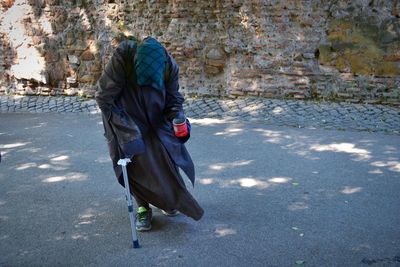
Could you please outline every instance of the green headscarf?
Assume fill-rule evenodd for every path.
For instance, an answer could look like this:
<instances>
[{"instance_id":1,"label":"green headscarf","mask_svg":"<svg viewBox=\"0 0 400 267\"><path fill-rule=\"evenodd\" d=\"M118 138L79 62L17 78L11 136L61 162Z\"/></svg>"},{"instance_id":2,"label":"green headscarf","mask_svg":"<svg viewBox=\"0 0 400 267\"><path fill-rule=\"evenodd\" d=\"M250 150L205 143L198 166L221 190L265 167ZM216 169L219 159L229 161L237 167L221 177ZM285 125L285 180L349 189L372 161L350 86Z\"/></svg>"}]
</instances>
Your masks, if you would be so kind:
<instances>
[{"instance_id":1,"label":"green headscarf","mask_svg":"<svg viewBox=\"0 0 400 267\"><path fill-rule=\"evenodd\" d=\"M138 45L135 66L137 81L138 86L146 86L161 90L165 90L164 79L164 73L166 67L167 59L166 53L163 46L155 39L151 37L147 37L143 42Z\"/></svg>"}]
</instances>

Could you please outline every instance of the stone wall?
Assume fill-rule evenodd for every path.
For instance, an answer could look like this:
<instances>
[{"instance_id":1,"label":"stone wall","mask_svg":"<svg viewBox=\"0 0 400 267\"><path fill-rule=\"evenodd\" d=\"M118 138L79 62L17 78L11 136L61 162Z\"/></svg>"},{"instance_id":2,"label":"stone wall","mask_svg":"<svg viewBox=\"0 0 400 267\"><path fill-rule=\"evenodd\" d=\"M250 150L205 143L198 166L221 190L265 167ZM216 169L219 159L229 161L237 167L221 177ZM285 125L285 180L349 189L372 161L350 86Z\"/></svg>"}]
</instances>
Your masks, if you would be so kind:
<instances>
[{"instance_id":1,"label":"stone wall","mask_svg":"<svg viewBox=\"0 0 400 267\"><path fill-rule=\"evenodd\" d=\"M51 0L2 0L0 28L0 93L93 96L96 81L114 46L123 35L143 36L151 35L159 39L177 60L181 67L181 88L187 96L220 96L224 97L251 96L278 98L308 98L343 99L353 102L369 102L400 103L400 0L331 0L327 1L297 0L251 0L247 1L229 0L206 1L198 0L79 0L72 1Z\"/></svg>"}]
</instances>

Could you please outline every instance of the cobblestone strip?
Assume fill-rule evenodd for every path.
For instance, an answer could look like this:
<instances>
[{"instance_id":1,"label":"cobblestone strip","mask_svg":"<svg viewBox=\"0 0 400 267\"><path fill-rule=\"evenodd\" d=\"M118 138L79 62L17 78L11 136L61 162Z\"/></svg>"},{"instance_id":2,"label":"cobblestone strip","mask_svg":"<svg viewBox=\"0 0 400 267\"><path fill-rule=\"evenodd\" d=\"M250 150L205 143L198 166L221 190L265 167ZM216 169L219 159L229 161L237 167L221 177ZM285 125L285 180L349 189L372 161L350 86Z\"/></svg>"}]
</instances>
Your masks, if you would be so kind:
<instances>
[{"instance_id":1,"label":"cobblestone strip","mask_svg":"<svg viewBox=\"0 0 400 267\"><path fill-rule=\"evenodd\" d=\"M100 113L95 100L83 100L77 97L48 97L26 96L0 96L0 112L4 113L9 112L16 112L21 113L25 112L36 113L46 113L50 112L65 113L77 113L82 112L89 113L93 114Z\"/></svg>"},{"instance_id":2,"label":"cobblestone strip","mask_svg":"<svg viewBox=\"0 0 400 267\"><path fill-rule=\"evenodd\" d=\"M359 131L382 132L392 134L400 134L400 109L393 107L381 105L320 102L293 100L283 100L250 98L244 99L227 100L213 99L196 99L188 100L184 106L186 113L189 117L198 118L212 117L213 118L230 118L241 119L247 121L262 121L269 124L276 125L283 125L304 128L316 128Z\"/></svg>"},{"instance_id":3,"label":"cobblestone strip","mask_svg":"<svg viewBox=\"0 0 400 267\"><path fill-rule=\"evenodd\" d=\"M380 105L322 102L294 100L282 100L255 98L221 99L214 98L198 99L193 98L185 100L184 107L187 117L198 118L238 119L246 121L261 121L268 124L298 127L361 131L379 132L400 135L400 109L395 107ZM47 97L25 96L0 96L0 113L19 112L44 113L48 112L67 113L78 113L99 114L100 112L94 99L88 100L83 100L77 97Z\"/></svg>"}]
</instances>

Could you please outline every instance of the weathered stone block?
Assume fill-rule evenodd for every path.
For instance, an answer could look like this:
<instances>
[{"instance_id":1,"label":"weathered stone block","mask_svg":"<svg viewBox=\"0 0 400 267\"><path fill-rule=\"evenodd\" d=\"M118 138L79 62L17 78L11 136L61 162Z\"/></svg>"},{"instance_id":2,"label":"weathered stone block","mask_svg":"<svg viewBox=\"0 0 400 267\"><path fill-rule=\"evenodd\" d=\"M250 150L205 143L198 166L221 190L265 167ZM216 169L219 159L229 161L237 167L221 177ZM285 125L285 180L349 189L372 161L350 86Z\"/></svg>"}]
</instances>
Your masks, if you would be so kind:
<instances>
[{"instance_id":1,"label":"weathered stone block","mask_svg":"<svg viewBox=\"0 0 400 267\"><path fill-rule=\"evenodd\" d=\"M223 71L219 68L214 66L209 65L205 65L205 72L210 75L216 75L221 73Z\"/></svg>"},{"instance_id":2,"label":"weathered stone block","mask_svg":"<svg viewBox=\"0 0 400 267\"><path fill-rule=\"evenodd\" d=\"M88 73L88 75L84 75L80 77L78 77L78 81L81 83L86 83L91 84L95 82L96 80L96 79L93 75L89 75Z\"/></svg>"},{"instance_id":3,"label":"weathered stone block","mask_svg":"<svg viewBox=\"0 0 400 267\"><path fill-rule=\"evenodd\" d=\"M87 50L85 51L81 54L80 59L83 61L91 61L95 59L95 58L94 54L90 51Z\"/></svg>"},{"instance_id":4,"label":"weathered stone block","mask_svg":"<svg viewBox=\"0 0 400 267\"><path fill-rule=\"evenodd\" d=\"M352 98L353 96L353 94L347 93L337 93L337 96L343 98Z\"/></svg>"},{"instance_id":5,"label":"weathered stone block","mask_svg":"<svg viewBox=\"0 0 400 267\"><path fill-rule=\"evenodd\" d=\"M80 63L80 61L78 57L74 55L68 55L67 58L69 62L69 63L77 65L81 64Z\"/></svg>"},{"instance_id":6,"label":"weathered stone block","mask_svg":"<svg viewBox=\"0 0 400 267\"><path fill-rule=\"evenodd\" d=\"M376 66L376 70L375 72L377 76L392 77L398 77L400 74L400 66L399 62L383 62Z\"/></svg>"},{"instance_id":7,"label":"weathered stone block","mask_svg":"<svg viewBox=\"0 0 400 267\"><path fill-rule=\"evenodd\" d=\"M72 77L67 77L66 80L67 84L76 84L77 81L76 78Z\"/></svg>"},{"instance_id":8,"label":"weathered stone block","mask_svg":"<svg viewBox=\"0 0 400 267\"><path fill-rule=\"evenodd\" d=\"M101 62L97 61L90 62L90 65L88 67L88 71L92 73L100 73L102 70Z\"/></svg>"},{"instance_id":9,"label":"weathered stone block","mask_svg":"<svg viewBox=\"0 0 400 267\"><path fill-rule=\"evenodd\" d=\"M246 79L261 78L262 76L262 71L259 69L242 69L234 72L232 76L241 79Z\"/></svg>"},{"instance_id":10,"label":"weathered stone block","mask_svg":"<svg viewBox=\"0 0 400 267\"><path fill-rule=\"evenodd\" d=\"M221 69L225 67L225 61L223 60L207 59L206 62L207 65L216 67Z\"/></svg>"},{"instance_id":11,"label":"weathered stone block","mask_svg":"<svg viewBox=\"0 0 400 267\"><path fill-rule=\"evenodd\" d=\"M225 55L223 50L219 48L212 48L207 52L206 57L207 59L216 60L223 60L225 59Z\"/></svg>"},{"instance_id":12,"label":"weathered stone block","mask_svg":"<svg viewBox=\"0 0 400 267\"><path fill-rule=\"evenodd\" d=\"M56 51L47 51L45 54L45 61L50 63L59 61L60 57L59 53Z\"/></svg>"},{"instance_id":13,"label":"weathered stone block","mask_svg":"<svg viewBox=\"0 0 400 267\"><path fill-rule=\"evenodd\" d=\"M390 18L383 22L382 24L379 38L381 42L386 44L387 43L399 42L400 40L400 22L398 18Z\"/></svg>"},{"instance_id":14,"label":"weathered stone block","mask_svg":"<svg viewBox=\"0 0 400 267\"><path fill-rule=\"evenodd\" d=\"M387 55L384 57L384 61L400 61L400 50L399 52L395 54Z\"/></svg>"},{"instance_id":15,"label":"weathered stone block","mask_svg":"<svg viewBox=\"0 0 400 267\"><path fill-rule=\"evenodd\" d=\"M228 91L229 94L235 96L243 96L246 94L242 91L234 90L230 91Z\"/></svg>"},{"instance_id":16,"label":"weathered stone block","mask_svg":"<svg viewBox=\"0 0 400 267\"><path fill-rule=\"evenodd\" d=\"M86 40L81 40L77 39L72 45L67 48L70 51L83 51L87 49L89 45Z\"/></svg>"}]
</instances>

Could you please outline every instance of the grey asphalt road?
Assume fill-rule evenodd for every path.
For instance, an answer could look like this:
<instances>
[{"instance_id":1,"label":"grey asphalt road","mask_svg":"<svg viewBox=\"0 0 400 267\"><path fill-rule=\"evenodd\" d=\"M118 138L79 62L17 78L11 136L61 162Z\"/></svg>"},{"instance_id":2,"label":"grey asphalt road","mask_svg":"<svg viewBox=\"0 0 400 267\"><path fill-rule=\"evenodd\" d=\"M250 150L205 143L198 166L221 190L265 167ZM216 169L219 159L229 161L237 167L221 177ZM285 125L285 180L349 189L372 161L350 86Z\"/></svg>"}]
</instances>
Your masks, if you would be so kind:
<instances>
[{"instance_id":1,"label":"grey asphalt road","mask_svg":"<svg viewBox=\"0 0 400 267\"><path fill-rule=\"evenodd\" d=\"M2 155L0 166L0 266L370 266L400 266L400 136L354 132L301 129L210 119L193 120L193 132L188 148L196 165L197 179L195 188L190 190L205 210L203 219L196 222L182 215L174 218L164 217L158 209L154 213L153 230L148 233L139 233L142 248L135 250L131 248L129 221L123 188L118 185L112 171L99 116L80 114L0 114L0 148Z\"/></svg>"}]
</instances>

